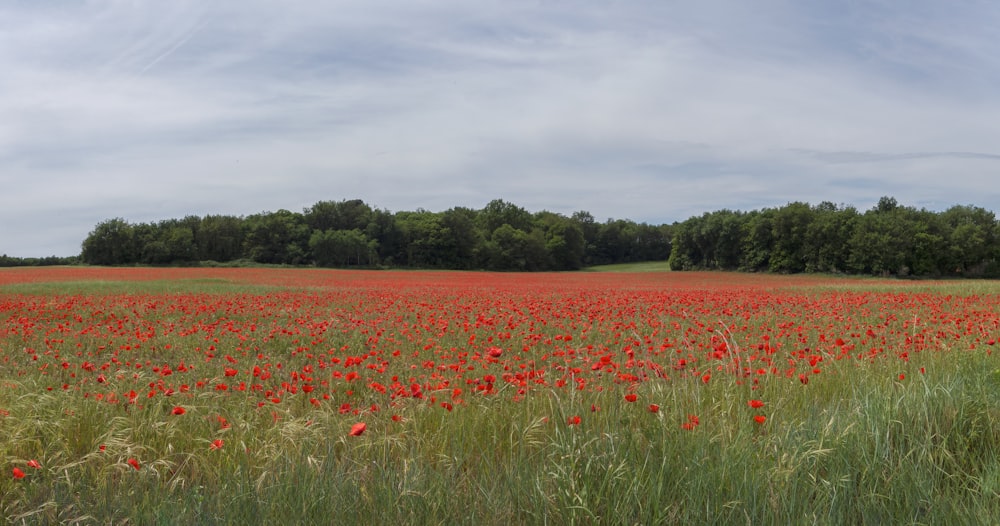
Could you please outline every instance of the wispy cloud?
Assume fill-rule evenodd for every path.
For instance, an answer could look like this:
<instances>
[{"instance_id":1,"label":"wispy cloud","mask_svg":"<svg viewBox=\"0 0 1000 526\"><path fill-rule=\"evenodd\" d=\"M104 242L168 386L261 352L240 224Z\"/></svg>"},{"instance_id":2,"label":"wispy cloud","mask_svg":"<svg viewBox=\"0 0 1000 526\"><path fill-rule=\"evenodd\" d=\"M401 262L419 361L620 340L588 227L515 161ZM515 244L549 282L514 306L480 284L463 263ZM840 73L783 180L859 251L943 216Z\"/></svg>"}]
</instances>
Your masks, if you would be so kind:
<instances>
[{"instance_id":1,"label":"wispy cloud","mask_svg":"<svg viewBox=\"0 0 1000 526\"><path fill-rule=\"evenodd\" d=\"M376 2L176 2L13 3L0 6L0 149L0 253L18 255L72 254L97 221L120 215L135 222L210 213L246 214L281 208L299 209L322 199L360 198L385 209L479 207L498 196L534 210L590 210L597 218L620 217L666 223L713 209L776 206L791 200L848 202L864 207L882 195L895 195L902 203L969 203L997 209L1000 197L992 191L1000 117L995 87L1000 81L1000 42L995 37L1000 8L981 0L960 3L860 1L843 4L760 2L576 2L427 0Z\"/></svg>"}]
</instances>

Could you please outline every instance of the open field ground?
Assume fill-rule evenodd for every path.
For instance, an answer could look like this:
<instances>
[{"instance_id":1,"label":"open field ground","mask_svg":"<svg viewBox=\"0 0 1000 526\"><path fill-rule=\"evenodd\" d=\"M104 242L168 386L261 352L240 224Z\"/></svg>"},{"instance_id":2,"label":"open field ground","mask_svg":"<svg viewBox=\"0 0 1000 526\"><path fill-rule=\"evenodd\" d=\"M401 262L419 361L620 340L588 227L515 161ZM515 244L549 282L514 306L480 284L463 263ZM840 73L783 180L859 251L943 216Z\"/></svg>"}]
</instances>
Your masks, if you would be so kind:
<instances>
[{"instance_id":1,"label":"open field ground","mask_svg":"<svg viewBox=\"0 0 1000 526\"><path fill-rule=\"evenodd\" d=\"M711 273L621 272L538 274L241 269L25 268L0 270L0 513L6 524L138 524L944 524L993 523L1000 514L1000 365L992 355L1000 334L1000 283L979 281L934 282Z\"/></svg>"}]
</instances>

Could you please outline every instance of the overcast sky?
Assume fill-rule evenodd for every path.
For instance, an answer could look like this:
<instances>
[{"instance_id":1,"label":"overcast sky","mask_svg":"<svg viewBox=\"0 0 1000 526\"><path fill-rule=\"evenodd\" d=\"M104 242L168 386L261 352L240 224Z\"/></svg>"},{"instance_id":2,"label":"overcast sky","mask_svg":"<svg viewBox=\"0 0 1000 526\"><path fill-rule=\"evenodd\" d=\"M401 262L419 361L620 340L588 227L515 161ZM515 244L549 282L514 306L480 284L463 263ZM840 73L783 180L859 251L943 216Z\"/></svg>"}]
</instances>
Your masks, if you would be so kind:
<instances>
[{"instance_id":1,"label":"overcast sky","mask_svg":"<svg viewBox=\"0 0 1000 526\"><path fill-rule=\"evenodd\" d=\"M0 2L0 254L21 257L78 255L82 241L98 222L118 216L134 223L209 214L245 215L282 209L299 211L321 200L359 199L387 211L481 207L498 197L535 212L588 210L599 220L622 218L661 224L720 209L752 210L796 201L841 203L868 210L885 194L905 205L936 210L967 203L1000 212L1000 4L992 0L688 0L590 0L126 1L34 2Z\"/></svg>"}]
</instances>

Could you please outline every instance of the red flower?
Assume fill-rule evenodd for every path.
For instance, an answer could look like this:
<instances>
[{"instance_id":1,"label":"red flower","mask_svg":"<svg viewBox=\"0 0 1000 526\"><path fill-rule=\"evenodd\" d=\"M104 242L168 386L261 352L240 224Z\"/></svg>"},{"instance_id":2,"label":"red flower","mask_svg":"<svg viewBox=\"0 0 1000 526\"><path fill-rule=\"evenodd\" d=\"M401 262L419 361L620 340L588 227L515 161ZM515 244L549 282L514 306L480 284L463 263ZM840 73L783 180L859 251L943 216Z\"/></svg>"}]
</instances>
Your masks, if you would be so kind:
<instances>
[{"instance_id":1,"label":"red flower","mask_svg":"<svg viewBox=\"0 0 1000 526\"><path fill-rule=\"evenodd\" d=\"M766 420L766 416L762 415L755 415L754 417L754 421L759 424L764 424Z\"/></svg>"},{"instance_id":2,"label":"red flower","mask_svg":"<svg viewBox=\"0 0 1000 526\"><path fill-rule=\"evenodd\" d=\"M27 465L30 467L37 469L41 469L41 467L42 467L38 461L33 459L33 460L28 461Z\"/></svg>"},{"instance_id":3,"label":"red flower","mask_svg":"<svg viewBox=\"0 0 1000 526\"><path fill-rule=\"evenodd\" d=\"M349 433L350 436L359 436L365 432L367 426L364 422L360 422L353 425Z\"/></svg>"},{"instance_id":4,"label":"red flower","mask_svg":"<svg viewBox=\"0 0 1000 526\"><path fill-rule=\"evenodd\" d=\"M140 463L134 458L129 458L126 462L136 470L140 470Z\"/></svg>"},{"instance_id":5,"label":"red flower","mask_svg":"<svg viewBox=\"0 0 1000 526\"><path fill-rule=\"evenodd\" d=\"M172 414L175 415L181 415L185 414L186 410L182 407L180 406L175 406L172 410Z\"/></svg>"},{"instance_id":6,"label":"red flower","mask_svg":"<svg viewBox=\"0 0 1000 526\"><path fill-rule=\"evenodd\" d=\"M650 404L648 407L649 411L653 413L658 413L659 409L660 409L658 404Z\"/></svg>"},{"instance_id":7,"label":"red flower","mask_svg":"<svg viewBox=\"0 0 1000 526\"><path fill-rule=\"evenodd\" d=\"M701 379L702 383L706 384L710 382L711 376L710 374L704 374Z\"/></svg>"},{"instance_id":8,"label":"red flower","mask_svg":"<svg viewBox=\"0 0 1000 526\"><path fill-rule=\"evenodd\" d=\"M224 441L220 439L217 439L212 442L210 446L210 450L215 450L220 449L224 446Z\"/></svg>"},{"instance_id":9,"label":"red flower","mask_svg":"<svg viewBox=\"0 0 1000 526\"><path fill-rule=\"evenodd\" d=\"M25 473L20 469L16 467L12 469L12 474L15 479L21 479L25 477Z\"/></svg>"},{"instance_id":10,"label":"red flower","mask_svg":"<svg viewBox=\"0 0 1000 526\"><path fill-rule=\"evenodd\" d=\"M568 418L568 425L572 426L581 424L581 417L578 415L575 416L572 416Z\"/></svg>"},{"instance_id":11,"label":"red flower","mask_svg":"<svg viewBox=\"0 0 1000 526\"><path fill-rule=\"evenodd\" d=\"M757 399L753 400L749 400L748 405L752 408L760 408L764 406L766 404L760 400L755 400Z\"/></svg>"},{"instance_id":12,"label":"red flower","mask_svg":"<svg viewBox=\"0 0 1000 526\"><path fill-rule=\"evenodd\" d=\"M634 393L630 393L624 396L625 400L630 403L636 402L638 396Z\"/></svg>"},{"instance_id":13,"label":"red flower","mask_svg":"<svg viewBox=\"0 0 1000 526\"><path fill-rule=\"evenodd\" d=\"M502 355L503 351L501 348L493 346L489 348L487 352L489 356L494 358L498 358Z\"/></svg>"}]
</instances>

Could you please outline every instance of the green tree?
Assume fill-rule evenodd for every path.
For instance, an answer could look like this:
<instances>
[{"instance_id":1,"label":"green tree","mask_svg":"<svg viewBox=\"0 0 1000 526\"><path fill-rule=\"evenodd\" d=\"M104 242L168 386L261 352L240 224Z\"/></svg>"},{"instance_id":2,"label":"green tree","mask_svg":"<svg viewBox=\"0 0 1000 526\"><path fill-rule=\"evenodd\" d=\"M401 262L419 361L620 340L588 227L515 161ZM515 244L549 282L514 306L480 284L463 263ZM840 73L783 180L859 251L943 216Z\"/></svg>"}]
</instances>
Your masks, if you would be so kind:
<instances>
[{"instance_id":1,"label":"green tree","mask_svg":"<svg viewBox=\"0 0 1000 526\"><path fill-rule=\"evenodd\" d=\"M443 265L448 268L459 269L470 269L475 267L477 250L483 241L483 235L476 226L477 212L469 208L457 207L445 211L440 218L441 224L447 231L449 238L442 261Z\"/></svg>"},{"instance_id":2,"label":"green tree","mask_svg":"<svg viewBox=\"0 0 1000 526\"><path fill-rule=\"evenodd\" d=\"M239 259L242 255L242 249L244 242L244 227L243 220L239 217L223 215L209 215L202 219L196 236L197 252L197 258L202 261L212 261L225 262Z\"/></svg>"},{"instance_id":3,"label":"green tree","mask_svg":"<svg viewBox=\"0 0 1000 526\"><path fill-rule=\"evenodd\" d=\"M769 268L772 272L797 273L806 270L807 264L807 233L813 220L814 213L808 204L800 202L792 202L774 211L772 218L772 238L773 242L769 262Z\"/></svg>"},{"instance_id":4,"label":"green tree","mask_svg":"<svg viewBox=\"0 0 1000 526\"><path fill-rule=\"evenodd\" d=\"M304 215L305 221L311 230L356 230L365 231L372 219L373 210L363 201L359 199L354 200L330 201L321 201L306 209Z\"/></svg>"},{"instance_id":5,"label":"green tree","mask_svg":"<svg viewBox=\"0 0 1000 526\"><path fill-rule=\"evenodd\" d=\"M491 236L495 230L505 224L509 225L515 229L527 232L531 230L533 226L533 219L532 214L520 207L500 199L495 199L489 203L481 210L477 216L485 235Z\"/></svg>"},{"instance_id":6,"label":"green tree","mask_svg":"<svg viewBox=\"0 0 1000 526\"><path fill-rule=\"evenodd\" d=\"M377 242L368 238L366 234L357 229L339 230L313 231L308 245L311 249L317 265L325 266L372 265L377 256Z\"/></svg>"},{"instance_id":7,"label":"green tree","mask_svg":"<svg viewBox=\"0 0 1000 526\"><path fill-rule=\"evenodd\" d=\"M263 213L250 216L246 219L247 233L245 240L245 252L250 258L259 263L282 264L301 264L307 261L310 231L304 220L302 215L282 209L272 213Z\"/></svg>"},{"instance_id":8,"label":"green tree","mask_svg":"<svg viewBox=\"0 0 1000 526\"><path fill-rule=\"evenodd\" d=\"M81 259L87 264L96 265L123 265L136 263L138 258L133 236L134 234L133 226L123 219L115 218L101 222L88 235L82 243Z\"/></svg>"}]
</instances>

